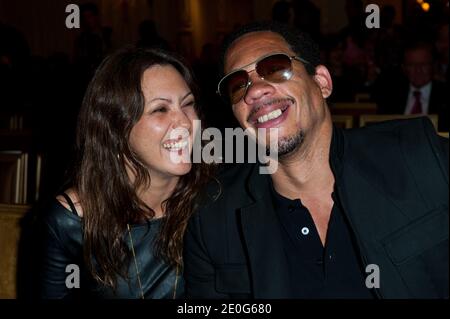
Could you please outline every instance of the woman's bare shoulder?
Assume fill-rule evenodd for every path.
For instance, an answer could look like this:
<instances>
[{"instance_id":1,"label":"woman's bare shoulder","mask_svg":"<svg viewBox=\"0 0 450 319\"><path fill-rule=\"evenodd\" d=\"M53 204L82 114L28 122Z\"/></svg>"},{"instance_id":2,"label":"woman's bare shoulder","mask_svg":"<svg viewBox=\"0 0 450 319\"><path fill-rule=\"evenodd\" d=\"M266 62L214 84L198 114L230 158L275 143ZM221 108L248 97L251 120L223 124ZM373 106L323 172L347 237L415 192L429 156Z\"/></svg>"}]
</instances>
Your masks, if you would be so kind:
<instances>
[{"instance_id":1,"label":"woman's bare shoulder","mask_svg":"<svg viewBox=\"0 0 450 319\"><path fill-rule=\"evenodd\" d=\"M83 216L83 212L79 199L77 192L72 188L69 189L64 192L66 193L72 201L75 207L78 216L81 217ZM60 195L59 194L56 198L66 209L72 212L72 210L68 202L64 196Z\"/></svg>"}]
</instances>

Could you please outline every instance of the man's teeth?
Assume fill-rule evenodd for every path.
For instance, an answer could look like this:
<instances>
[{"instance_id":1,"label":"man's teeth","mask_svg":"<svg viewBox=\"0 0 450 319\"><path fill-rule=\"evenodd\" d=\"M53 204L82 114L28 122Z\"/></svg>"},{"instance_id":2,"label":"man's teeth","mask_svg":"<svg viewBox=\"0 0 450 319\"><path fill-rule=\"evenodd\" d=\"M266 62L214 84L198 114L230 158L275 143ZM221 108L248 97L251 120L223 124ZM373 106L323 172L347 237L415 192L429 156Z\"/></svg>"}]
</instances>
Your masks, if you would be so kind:
<instances>
[{"instance_id":1,"label":"man's teeth","mask_svg":"<svg viewBox=\"0 0 450 319\"><path fill-rule=\"evenodd\" d=\"M264 123L270 120L278 118L282 113L281 109L277 109L267 114L262 116L257 119L258 123Z\"/></svg>"},{"instance_id":2,"label":"man's teeth","mask_svg":"<svg viewBox=\"0 0 450 319\"><path fill-rule=\"evenodd\" d=\"M188 143L187 141L180 141L182 142L170 143L165 143L164 142L163 147L170 150L178 150L182 149L186 147Z\"/></svg>"}]
</instances>

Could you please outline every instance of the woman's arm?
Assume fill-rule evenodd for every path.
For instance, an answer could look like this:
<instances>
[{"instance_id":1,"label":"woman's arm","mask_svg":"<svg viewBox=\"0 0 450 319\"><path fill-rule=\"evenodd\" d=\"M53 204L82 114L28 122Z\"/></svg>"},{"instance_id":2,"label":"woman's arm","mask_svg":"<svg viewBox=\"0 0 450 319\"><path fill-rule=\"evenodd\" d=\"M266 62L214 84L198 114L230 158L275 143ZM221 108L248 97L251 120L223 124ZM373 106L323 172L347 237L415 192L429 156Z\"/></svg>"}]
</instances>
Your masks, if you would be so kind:
<instances>
[{"instance_id":1,"label":"woman's arm","mask_svg":"<svg viewBox=\"0 0 450 319\"><path fill-rule=\"evenodd\" d=\"M81 222L74 216L70 216L71 212L65 211L64 207L59 205L54 207L42 220L40 224L41 228L40 253L39 289L41 298L51 299L72 297L73 293L79 289L80 275L80 260L82 260L81 243L82 236L81 229Z\"/></svg>"}]
</instances>

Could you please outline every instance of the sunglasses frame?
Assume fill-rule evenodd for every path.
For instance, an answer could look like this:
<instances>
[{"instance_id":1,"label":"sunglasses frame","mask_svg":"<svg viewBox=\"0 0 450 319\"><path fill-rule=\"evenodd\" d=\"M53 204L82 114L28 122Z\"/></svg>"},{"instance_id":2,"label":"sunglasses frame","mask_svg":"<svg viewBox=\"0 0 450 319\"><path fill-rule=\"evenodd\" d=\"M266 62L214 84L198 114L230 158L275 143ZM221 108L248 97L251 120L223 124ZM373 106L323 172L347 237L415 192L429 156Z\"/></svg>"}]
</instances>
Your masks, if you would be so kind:
<instances>
[{"instance_id":1,"label":"sunglasses frame","mask_svg":"<svg viewBox=\"0 0 450 319\"><path fill-rule=\"evenodd\" d=\"M218 84L216 93L220 95L223 98L227 98L231 101L233 100L227 95L223 95L220 91L220 87L224 80L225 80L234 74L243 71L247 73L248 80L245 89L244 93L241 98L237 101L232 103L234 104L240 101L246 96L248 89L253 83L250 79L249 73L255 71L256 71L258 63L259 63L263 60L272 56L281 55L285 56L290 59L292 69L292 60L296 60L301 62L305 64L310 64L307 60L295 55L291 56L286 53L280 52L272 53L263 56L259 58L255 61L248 64L244 66L239 69L233 71L226 75L220 80ZM257 72L256 73L259 78L265 81L272 83L283 83L281 82L272 82L266 79ZM255 63L255 68L249 71L243 69ZM287 81L292 77L292 73L291 73L285 81Z\"/></svg>"}]
</instances>

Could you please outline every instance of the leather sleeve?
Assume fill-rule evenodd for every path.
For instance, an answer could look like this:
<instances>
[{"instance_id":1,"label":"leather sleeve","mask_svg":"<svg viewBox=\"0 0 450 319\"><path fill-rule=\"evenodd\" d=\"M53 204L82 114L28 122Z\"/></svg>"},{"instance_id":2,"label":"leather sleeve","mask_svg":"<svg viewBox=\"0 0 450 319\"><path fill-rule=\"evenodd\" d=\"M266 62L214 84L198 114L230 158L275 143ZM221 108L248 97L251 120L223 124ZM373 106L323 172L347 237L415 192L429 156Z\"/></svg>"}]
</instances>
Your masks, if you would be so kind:
<instances>
[{"instance_id":1,"label":"leather sleeve","mask_svg":"<svg viewBox=\"0 0 450 319\"><path fill-rule=\"evenodd\" d=\"M81 235L79 232L81 231L80 224L57 206L53 206L40 221L39 264L39 285L40 297L46 299L73 298L79 289L74 288L70 289L66 286L66 279L72 272L66 272L66 267L72 263L81 268L80 261L81 250L78 241Z\"/></svg>"}]
</instances>

